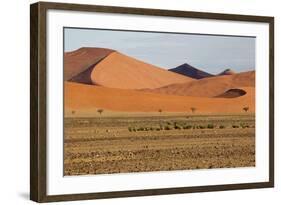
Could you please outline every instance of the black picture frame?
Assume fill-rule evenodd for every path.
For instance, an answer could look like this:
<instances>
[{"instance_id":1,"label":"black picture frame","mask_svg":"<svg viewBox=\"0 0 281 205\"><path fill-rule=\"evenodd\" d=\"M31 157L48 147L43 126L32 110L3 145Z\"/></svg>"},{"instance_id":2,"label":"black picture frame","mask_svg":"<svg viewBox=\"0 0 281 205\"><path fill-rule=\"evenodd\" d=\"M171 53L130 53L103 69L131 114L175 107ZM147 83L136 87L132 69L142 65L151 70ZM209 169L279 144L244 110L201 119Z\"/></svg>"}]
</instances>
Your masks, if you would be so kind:
<instances>
[{"instance_id":1,"label":"black picture frame","mask_svg":"<svg viewBox=\"0 0 281 205\"><path fill-rule=\"evenodd\" d=\"M117 7L60 3L38 2L30 6L30 199L37 202L47 202L109 198L155 195L187 193L194 192L202 192L245 189L274 187L274 17L256 16L227 14L196 12L165 10L134 8ZM164 17L164 16L189 18L208 19L254 22L263 22L269 24L269 80L270 84L269 89L269 112L269 151L269 181L265 182L248 183L190 187L169 188L140 190L120 191L82 194L80 193L65 195L47 195L46 189L47 183L46 136L47 129L46 124L47 109L46 108L47 103L46 80L46 13L48 9L57 10L74 11L97 12L126 14L149 15Z\"/></svg>"}]
</instances>

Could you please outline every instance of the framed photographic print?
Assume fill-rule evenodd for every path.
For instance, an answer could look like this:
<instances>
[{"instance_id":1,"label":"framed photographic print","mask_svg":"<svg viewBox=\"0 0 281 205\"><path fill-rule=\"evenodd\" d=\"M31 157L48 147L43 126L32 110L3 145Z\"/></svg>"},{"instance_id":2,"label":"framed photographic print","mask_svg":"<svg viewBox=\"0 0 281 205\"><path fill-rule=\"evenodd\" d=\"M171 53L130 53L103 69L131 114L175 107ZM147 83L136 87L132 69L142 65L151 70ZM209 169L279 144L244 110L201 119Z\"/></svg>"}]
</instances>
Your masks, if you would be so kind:
<instances>
[{"instance_id":1,"label":"framed photographic print","mask_svg":"<svg viewBox=\"0 0 281 205\"><path fill-rule=\"evenodd\" d=\"M274 187L274 21L273 17L132 8L39 2L31 5L30 32L31 90L30 191L31 200L43 202L184 193Z\"/></svg>"}]
</instances>

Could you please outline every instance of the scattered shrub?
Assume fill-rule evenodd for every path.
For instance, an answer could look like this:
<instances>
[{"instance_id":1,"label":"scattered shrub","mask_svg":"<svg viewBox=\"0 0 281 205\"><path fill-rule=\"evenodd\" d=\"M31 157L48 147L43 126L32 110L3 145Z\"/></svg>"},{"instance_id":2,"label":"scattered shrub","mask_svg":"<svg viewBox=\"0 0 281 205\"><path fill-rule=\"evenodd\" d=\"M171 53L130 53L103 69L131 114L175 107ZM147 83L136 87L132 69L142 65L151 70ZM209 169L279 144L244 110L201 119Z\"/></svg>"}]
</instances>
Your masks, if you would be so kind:
<instances>
[{"instance_id":1,"label":"scattered shrub","mask_svg":"<svg viewBox=\"0 0 281 205\"><path fill-rule=\"evenodd\" d=\"M191 129L192 127L192 125L186 125L182 128L185 129Z\"/></svg>"},{"instance_id":2,"label":"scattered shrub","mask_svg":"<svg viewBox=\"0 0 281 205\"><path fill-rule=\"evenodd\" d=\"M212 124L208 124L207 127L209 129L213 129L214 127L214 125Z\"/></svg>"},{"instance_id":3,"label":"scattered shrub","mask_svg":"<svg viewBox=\"0 0 281 205\"><path fill-rule=\"evenodd\" d=\"M169 126L166 126L165 125L164 130L170 130L173 129Z\"/></svg>"},{"instance_id":4,"label":"scattered shrub","mask_svg":"<svg viewBox=\"0 0 281 205\"><path fill-rule=\"evenodd\" d=\"M181 126L180 126L176 124L174 125L174 129L181 129Z\"/></svg>"},{"instance_id":5,"label":"scattered shrub","mask_svg":"<svg viewBox=\"0 0 281 205\"><path fill-rule=\"evenodd\" d=\"M243 128L248 128L251 127L247 124L240 123L242 124L239 125Z\"/></svg>"},{"instance_id":6,"label":"scattered shrub","mask_svg":"<svg viewBox=\"0 0 281 205\"><path fill-rule=\"evenodd\" d=\"M224 129L226 127L224 125L220 125L219 127L220 129Z\"/></svg>"},{"instance_id":7,"label":"scattered shrub","mask_svg":"<svg viewBox=\"0 0 281 205\"><path fill-rule=\"evenodd\" d=\"M232 128L239 128L239 126L237 125L232 125Z\"/></svg>"},{"instance_id":8,"label":"scattered shrub","mask_svg":"<svg viewBox=\"0 0 281 205\"><path fill-rule=\"evenodd\" d=\"M205 129L206 127L202 125L197 126L198 129Z\"/></svg>"}]
</instances>

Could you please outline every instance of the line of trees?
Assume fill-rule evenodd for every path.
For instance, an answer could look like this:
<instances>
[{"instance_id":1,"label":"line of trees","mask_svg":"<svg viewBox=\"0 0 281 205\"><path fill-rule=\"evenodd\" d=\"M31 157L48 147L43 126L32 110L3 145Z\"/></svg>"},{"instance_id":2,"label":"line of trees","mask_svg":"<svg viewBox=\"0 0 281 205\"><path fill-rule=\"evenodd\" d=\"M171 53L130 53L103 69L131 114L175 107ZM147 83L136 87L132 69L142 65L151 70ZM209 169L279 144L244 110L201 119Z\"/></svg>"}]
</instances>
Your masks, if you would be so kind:
<instances>
[{"instance_id":1,"label":"line of trees","mask_svg":"<svg viewBox=\"0 0 281 205\"><path fill-rule=\"evenodd\" d=\"M247 106L246 106L242 108L243 111L248 112L250 108ZM196 107L191 107L190 109L192 113L195 113L197 109ZM105 111L103 109L97 109L97 111L100 115ZM158 109L158 112L161 113L164 111L162 109ZM77 112L74 110L71 111L72 115L73 115Z\"/></svg>"}]
</instances>

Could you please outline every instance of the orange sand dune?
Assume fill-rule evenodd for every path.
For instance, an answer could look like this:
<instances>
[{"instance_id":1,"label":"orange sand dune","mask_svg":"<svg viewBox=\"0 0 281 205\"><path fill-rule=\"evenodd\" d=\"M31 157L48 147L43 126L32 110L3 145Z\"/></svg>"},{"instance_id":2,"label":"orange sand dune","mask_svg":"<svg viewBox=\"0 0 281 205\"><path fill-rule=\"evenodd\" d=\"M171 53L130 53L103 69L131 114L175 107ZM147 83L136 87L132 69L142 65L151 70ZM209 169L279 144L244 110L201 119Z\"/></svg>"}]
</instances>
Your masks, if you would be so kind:
<instances>
[{"instance_id":1,"label":"orange sand dune","mask_svg":"<svg viewBox=\"0 0 281 205\"><path fill-rule=\"evenodd\" d=\"M73 78L75 76L86 70L90 67L97 63L104 58L109 54L115 50L100 48L90 48L84 47L77 50L70 52L66 52L64 55L64 80L69 80Z\"/></svg>"},{"instance_id":2,"label":"orange sand dune","mask_svg":"<svg viewBox=\"0 0 281 205\"><path fill-rule=\"evenodd\" d=\"M205 97L214 97L219 95L225 92L230 89L241 87L255 87L255 71L247 71L249 72L244 72L236 74L220 76L208 78L205 78L186 83L180 84L174 84L155 89L146 89L142 91L147 91L155 93L167 94L172 95L190 96Z\"/></svg>"},{"instance_id":3,"label":"orange sand dune","mask_svg":"<svg viewBox=\"0 0 281 205\"><path fill-rule=\"evenodd\" d=\"M160 109L164 112L191 112L190 110L191 106L196 108L196 113L244 113L242 108L246 106L250 108L250 112L254 112L255 108L255 91L254 87L243 87L238 89L246 90L246 94L240 97L234 98L208 98L184 96L167 95L144 92L140 91L111 88L109 88L98 86L82 84L70 82L65 82L65 107L66 111L75 110L77 114L81 111L89 113L96 113L96 108L101 108L107 111L139 112L156 112Z\"/></svg>"},{"instance_id":4,"label":"orange sand dune","mask_svg":"<svg viewBox=\"0 0 281 205\"><path fill-rule=\"evenodd\" d=\"M95 66L91 74L91 77L93 84L114 88L129 89L156 88L175 83L180 83L189 82L194 80L190 78L179 74L174 73L146 63L122 54L118 52L114 52L109 55L99 63Z\"/></svg>"}]
</instances>

